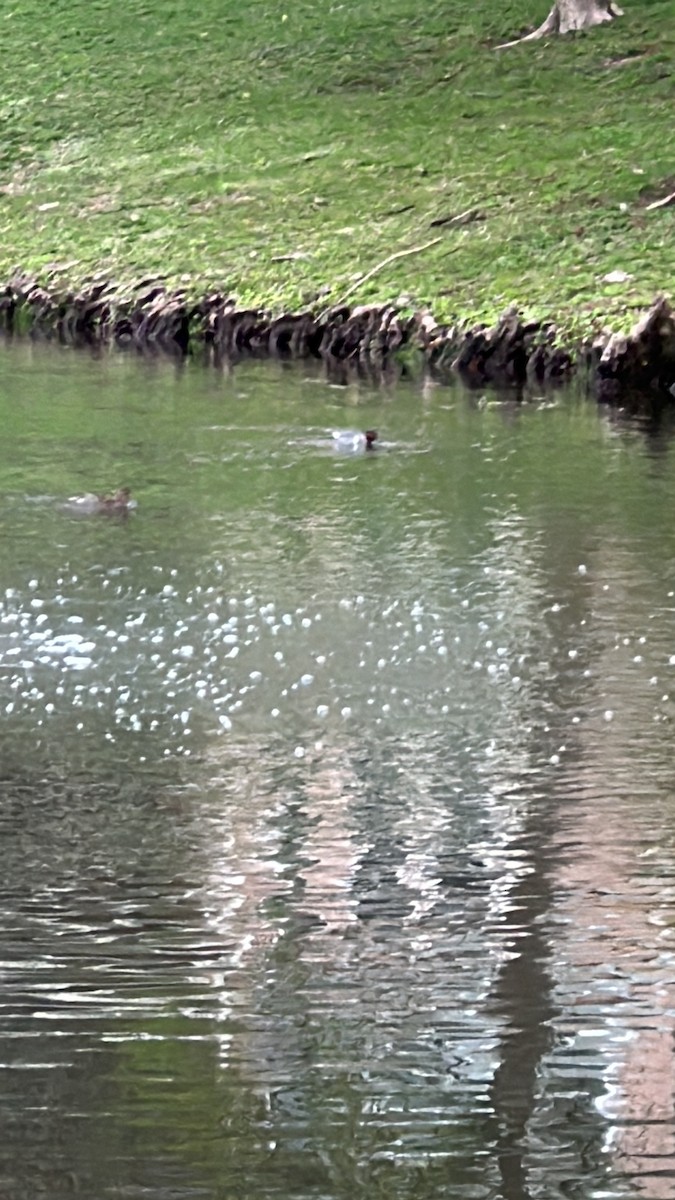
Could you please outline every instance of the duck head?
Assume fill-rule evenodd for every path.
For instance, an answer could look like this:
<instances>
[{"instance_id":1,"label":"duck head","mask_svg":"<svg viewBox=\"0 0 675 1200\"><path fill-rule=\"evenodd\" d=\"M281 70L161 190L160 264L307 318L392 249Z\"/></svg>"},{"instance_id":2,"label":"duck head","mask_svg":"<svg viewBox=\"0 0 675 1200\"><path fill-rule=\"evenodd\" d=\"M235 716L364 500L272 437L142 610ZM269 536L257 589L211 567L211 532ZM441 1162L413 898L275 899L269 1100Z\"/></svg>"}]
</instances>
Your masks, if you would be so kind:
<instances>
[{"instance_id":1,"label":"duck head","mask_svg":"<svg viewBox=\"0 0 675 1200\"><path fill-rule=\"evenodd\" d=\"M106 495L100 495L97 497L101 511L114 512L126 512L131 507L136 506L131 499L131 490L127 487L118 488L115 493Z\"/></svg>"}]
</instances>

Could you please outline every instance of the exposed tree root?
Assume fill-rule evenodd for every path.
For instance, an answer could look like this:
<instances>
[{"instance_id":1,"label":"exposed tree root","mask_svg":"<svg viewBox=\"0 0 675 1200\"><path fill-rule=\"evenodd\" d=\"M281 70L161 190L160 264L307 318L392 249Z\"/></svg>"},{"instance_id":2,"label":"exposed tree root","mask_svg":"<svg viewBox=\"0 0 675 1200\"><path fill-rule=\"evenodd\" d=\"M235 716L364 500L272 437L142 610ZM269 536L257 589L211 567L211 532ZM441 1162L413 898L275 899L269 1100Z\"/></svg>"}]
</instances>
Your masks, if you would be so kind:
<instances>
[{"instance_id":1,"label":"exposed tree root","mask_svg":"<svg viewBox=\"0 0 675 1200\"><path fill-rule=\"evenodd\" d=\"M217 292L192 301L182 289L170 290L162 278L146 278L124 291L112 281L97 277L73 292L51 280L44 284L19 272L0 291L0 330L57 339L66 345L119 345L146 354L160 353L181 356L195 351L219 367L234 363L245 354L322 359L329 373L353 370L374 379L396 370L396 354L403 348L411 349L434 376L442 381L459 375L469 386L540 387L567 380L579 367L586 372L600 399L618 403L631 394L637 403L647 393L675 401L675 313L666 298L660 296L626 336L606 332L583 346L564 346L552 320L524 320L517 308L509 308L494 325L440 325L427 309L408 315L395 304L335 305L323 313L312 310L276 315L262 309L241 309L233 298Z\"/></svg>"},{"instance_id":2,"label":"exposed tree root","mask_svg":"<svg viewBox=\"0 0 675 1200\"><path fill-rule=\"evenodd\" d=\"M612 401L626 391L665 390L675 399L675 313L665 297L659 297L648 311L636 323L627 336L613 334L595 347L594 364L597 374L598 394L601 399Z\"/></svg>"},{"instance_id":3,"label":"exposed tree root","mask_svg":"<svg viewBox=\"0 0 675 1200\"><path fill-rule=\"evenodd\" d=\"M616 17L623 15L623 11L614 0L556 0L545 21L535 30L527 35L496 47L498 49L509 48L523 43L542 39L554 34L564 34L580 31L612 20Z\"/></svg>"}]
</instances>

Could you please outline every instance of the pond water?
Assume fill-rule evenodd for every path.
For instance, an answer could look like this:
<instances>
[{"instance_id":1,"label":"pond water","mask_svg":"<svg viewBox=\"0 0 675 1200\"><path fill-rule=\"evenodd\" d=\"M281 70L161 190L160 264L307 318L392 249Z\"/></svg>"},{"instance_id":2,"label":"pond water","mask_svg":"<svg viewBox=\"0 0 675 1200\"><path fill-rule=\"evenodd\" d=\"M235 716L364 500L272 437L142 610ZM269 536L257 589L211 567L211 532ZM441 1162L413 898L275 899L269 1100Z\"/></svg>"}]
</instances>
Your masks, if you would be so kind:
<instances>
[{"instance_id":1,"label":"pond water","mask_svg":"<svg viewBox=\"0 0 675 1200\"><path fill-rule=\"evenodd\" d=\"M319 368L245 362L226 372L107 354L98 357L29 345L0 345L0 1189L5 1200L78 1197L382 1200L675 1197L675 524L673 428L616 418L573 392L526 403L429 384L329 382ZM63 505L71 494L125 486L139 503L130 517L76 516ZM361 456L332 449L332 428L377 428L381 448Z\"/></svg>"}]
</instances>

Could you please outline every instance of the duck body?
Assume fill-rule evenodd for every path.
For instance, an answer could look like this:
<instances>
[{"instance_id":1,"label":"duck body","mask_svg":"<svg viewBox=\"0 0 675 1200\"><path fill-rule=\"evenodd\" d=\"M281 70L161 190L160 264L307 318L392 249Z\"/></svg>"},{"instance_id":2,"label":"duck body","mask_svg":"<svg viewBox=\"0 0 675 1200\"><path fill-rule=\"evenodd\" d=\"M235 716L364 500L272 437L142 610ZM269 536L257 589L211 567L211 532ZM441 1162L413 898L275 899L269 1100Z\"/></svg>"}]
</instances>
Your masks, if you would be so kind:
<instances>
[{"instance_id":1,"label":"duck body","mask_svg":"<svg viewBox=\"0 0 675 1200\"><path fill-rule=\"evenodd\" d=\"M332 437L335 448L342 451L355 453L374 450L376 441L378 436L376 430L368 430L364 432L351 430L333 431Z\"/></svg>"},{"instance_id":2,"label":"duck body","mask_svg":"<svg viewBox=\"0 0 675 1200\"><path fill-rule=\"evenodd\" d=\"M65 508L69 513L86 516L93 515L105 515L124 516L136 507L136 501L132 500L129 488L124 487L111 494L86 493L82 495L70 497L65 504Z\"/></svg>"}]
</instances>

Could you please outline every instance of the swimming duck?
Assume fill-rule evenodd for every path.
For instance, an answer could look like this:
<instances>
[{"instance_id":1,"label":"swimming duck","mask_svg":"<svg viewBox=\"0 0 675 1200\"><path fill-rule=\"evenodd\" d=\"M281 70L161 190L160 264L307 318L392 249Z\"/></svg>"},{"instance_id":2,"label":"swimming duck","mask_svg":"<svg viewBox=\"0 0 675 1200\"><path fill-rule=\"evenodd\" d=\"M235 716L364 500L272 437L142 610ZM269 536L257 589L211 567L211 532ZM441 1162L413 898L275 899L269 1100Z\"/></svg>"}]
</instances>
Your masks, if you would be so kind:
<instances>
[{"instance_id":1,"label":"swimming duck","mask_svg":"<svg viewBox=\"0 0 675 1200\"><path fill-rule=\"evenodd\" d=\"M112 494L103 494L87 493L83 495L70 497L66 503L68 511L84 515L125 515L136 506L136 502L131 499L131 493L129 487L122 487Z\"/></svg>"},{"instance_id":2,"label":"swimming duck","mask_svg":"<svg viewBox=\"0 0 675 1200\"><path fill-rule=\"evenodd\" d=\"M375 443L378 436L377 431L371 429L364 432L350 430L340 431L334 431L332 435L334 444L337 448L341 450L358 452L363 450L370 451L375 449Z\"/></svg>"}]
</instances>

